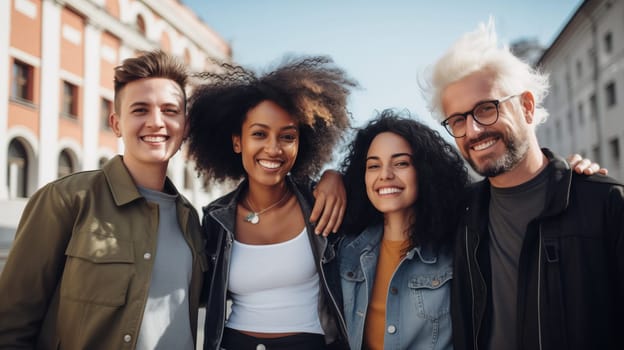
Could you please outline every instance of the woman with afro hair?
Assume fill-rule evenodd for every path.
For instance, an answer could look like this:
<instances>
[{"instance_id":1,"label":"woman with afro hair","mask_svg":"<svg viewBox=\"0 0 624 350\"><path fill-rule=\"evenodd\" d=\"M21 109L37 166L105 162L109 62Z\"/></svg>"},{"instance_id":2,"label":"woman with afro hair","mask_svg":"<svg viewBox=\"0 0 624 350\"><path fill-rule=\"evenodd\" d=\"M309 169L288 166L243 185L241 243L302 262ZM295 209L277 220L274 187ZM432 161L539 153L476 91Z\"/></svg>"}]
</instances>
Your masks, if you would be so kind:
<instances>
[{"instance_id":1,"label":"woman with afro hair","mask_svg":"<svg viewBox=\"0 0 624 350\"><path fill-rule=\"evenodd\" d=\"M215 73L202 73L204 83L196 87L190 99L189 153L208 182L241 181L234 191L216 200L204 208L203 227L212 264L208 269L204 299L206 303L205 349L307 349L346 348L346 330L340 307L330 289L332 274L324 269L324 263L332 259L328 246L337 235L325 236L330 231L336 231L342 219L345 204L339 193L345 193L340 176L331 173L329 191L316 197L324 209L312 208L311 181L331 158L333 149L350 125L350 117L346 108L348 95L356 84L327 57L288 58L268 73L258 74L243 67L223 63ZM226 302L231 299L231 312L227 313ZM316 227L312 222L319 218Z\"/></svg>"},{"instance_id":2,"label":"woman with afro hair","mask_svg":"<svg viewBox=\"0 0 624 350\"><path fill-rule=\"evenodd\" d=\"M343 229L346 234L339 246L337 263L340 275L345 319L347 324L349 343L352 349L451 349L450 287L452 275L452 259L450 249L463 207L462 198L469 179L462 160L453 147L435 131L421 123L387 109L357 133L342 164L347 192L347 210Z\"/></svg>"}]
</instances>

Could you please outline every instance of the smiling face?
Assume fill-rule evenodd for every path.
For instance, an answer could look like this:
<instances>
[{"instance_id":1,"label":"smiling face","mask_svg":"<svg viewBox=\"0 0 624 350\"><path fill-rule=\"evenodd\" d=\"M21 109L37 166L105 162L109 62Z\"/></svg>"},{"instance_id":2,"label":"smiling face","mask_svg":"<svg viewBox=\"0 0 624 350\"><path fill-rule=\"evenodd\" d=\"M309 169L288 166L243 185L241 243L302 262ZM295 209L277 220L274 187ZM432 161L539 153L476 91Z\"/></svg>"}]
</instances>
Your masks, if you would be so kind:
<instances>
[{"instance_id":1,"label":"smiling face","mask_svg":"<svg viewBox=\"0 0 624 350\"><path fill-rule=\"evenodd\" d=\"M129 169L136 171L155 166L166 169L169 159L178 151L185 136L186 123L184 105L184 95L179 85L170 79L162 78L145 78L128 83L120 92L118 111L112 114L109 119L111 127L118 137L122 137L125 150L123 160Z\"/></svg>"},{"instance_id":2,"label":"smiling face","mask_svg":"<svg viewBox=\"0 0 624 350\"><path fill-rule=\"evenodd\" d=\"M523 101L527 97L522 94L519 98L511 99L499 105L499 117L495 124L487 126L480 125L470 116L466 121L466 136L455 139L459 150L477 173L487 177L494 177L513 170L517 165L525 159L530 145L530 130L521 107L516 101ZM442 100L443 112L447 116L468 111L474 108L476 104L483 101L500 99L508 94L497 87L494 74L486 71L479 71L463 78L449 85L442 93Z\"/></svg>"},{"instance_id":3,"label":"smiling face","mask_svg":"<svg viewBox=\"0 0 624 350\"><path fill-rule=\"evenodd\" d=\"M292 168L296 160L299 146L299 130L296 120L284 109L272 101L266 100L249 110L241 127L241 134L232 136L234 151L242 154L242 163L251 186L257 184L265 186L274 186L282 183L285 177Z\"/></svg>"},{"instance_id":4,"label":"smiling face","mask_svg":"<svg viewBox=\"0 0 624 350\"><path fill-rule=\"evenodd\" d=\"M370 144L367 155L365 175L365 184L368 197L374 207L384 214L395 213L402 213L409 215L412 211L412 207L417 199L418 189L417 173L412 160L412 149L405 139L395 133L384 132L377 135Z\"/></svg>"}]
</instances>

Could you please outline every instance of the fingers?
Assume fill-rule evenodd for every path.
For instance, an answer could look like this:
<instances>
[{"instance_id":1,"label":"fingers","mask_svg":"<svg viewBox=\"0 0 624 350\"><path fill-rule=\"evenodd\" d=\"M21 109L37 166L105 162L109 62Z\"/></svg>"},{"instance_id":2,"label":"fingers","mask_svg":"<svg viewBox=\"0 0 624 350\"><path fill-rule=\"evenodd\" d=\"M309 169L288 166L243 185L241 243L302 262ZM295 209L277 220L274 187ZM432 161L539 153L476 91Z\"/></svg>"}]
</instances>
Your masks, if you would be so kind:
<instances>
[{"instance_id":1,"label":"fingers","mask_svg":"<svg viewBox=\"0 0 624 350\"><path fill-rule=\"evenodd\" d=\"M325 206L325 194L315 189L313 192L314 198L315 198L314 203L311 214L309 220L315 224L321 215Z\"/></svg>"},{"instance_id":2,"label":"fingers","mask_svg":"<svg viewBox=\"0 0 624 350\"><path fill-rule=\"evenodd\" d=\"M573 169L577 164L583 160L585 160L580 156L582 155L578 154L574 153L576 154L569 155L567 159L568 162Z\"/></svg>"},{"instance_id":3,"label":"fingers","mask_svg":"<svg viewBox=\"0 0 624 350\"><path fill-rule=\"evenodd\" d=\"M582 159L572 163L570 163L576 173L581 174L587 174L589 175L593 174L591 161L587 159Z\"/></svg>"},{"instance_id":4,"label":"fingers","mask_svg":"<svg viewBox=\"0 0 624 350\"><path fill-rule=\"evenodd\" d=\"M318 193L315 202L314 207L310 216L310 221L316 223L315 228L315 234L322 234L323 236L327 236L331 233L337 232L343 220L346 208L346 204L344 198L337 196L327 196L322 193Z\"/></svg>"},{"instance_id":5,"label":"fingers","mask_svg":"<svg viewBox=\"0 0 624 350\"><path fill-rule=\"evenodd\" d=\"M321 234L326 237L329 233L333 232L333 228L337 219L337 213L339 210L336 205L335 198L328 198L326 201L326 205L320 218L315 229L315 234Z\"/></svg>"},{"instance_id":6,"label":"fingers","mask_svg":"<svg viewBox=\"0 0 624 350\"><path fill-rule=\"evenodd\" d=\"M608 169L604 168L601 168L599 164L592 161L588 159L583 159L580 161L576 162L576 164L572 165L575 172L579 174L591 175L595 174L608 175Z\"/></svg>"},{"instance_id":7,"label":"fingers","mask_svg":"<svg viewBox=\"0 0 624 350\"><path fill-rule=\"evenodd\" d=\"M346 209L346 205L344 203L337 207L336 206L337 214L337 219L334 225L333 226L332 232L334 233L338 232L342 223Z\"/></svg>"}]
</instances>

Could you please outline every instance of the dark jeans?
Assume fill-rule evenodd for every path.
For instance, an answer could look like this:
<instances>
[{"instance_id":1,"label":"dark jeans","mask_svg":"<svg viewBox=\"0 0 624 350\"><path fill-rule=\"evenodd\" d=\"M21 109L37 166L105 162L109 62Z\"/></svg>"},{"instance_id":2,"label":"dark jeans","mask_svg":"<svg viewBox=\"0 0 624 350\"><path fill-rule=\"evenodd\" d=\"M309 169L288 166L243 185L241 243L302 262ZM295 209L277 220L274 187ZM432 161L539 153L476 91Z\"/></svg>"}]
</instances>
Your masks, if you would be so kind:
<instances>
[{"instance_id":1,"label":"dark jeans","mask_svg":"<svg viewBox=\"0 0 624 350\"><path fill-rule=\"evenodd\" d=\"M289 336L274 338L258 338L244 334L234 329L225 328L221 348L228 350L284 350L288 349L305 350L319 350L326 349L326 347L323 335L319 334L303 333Z\"/></svg>"}]
</instances>

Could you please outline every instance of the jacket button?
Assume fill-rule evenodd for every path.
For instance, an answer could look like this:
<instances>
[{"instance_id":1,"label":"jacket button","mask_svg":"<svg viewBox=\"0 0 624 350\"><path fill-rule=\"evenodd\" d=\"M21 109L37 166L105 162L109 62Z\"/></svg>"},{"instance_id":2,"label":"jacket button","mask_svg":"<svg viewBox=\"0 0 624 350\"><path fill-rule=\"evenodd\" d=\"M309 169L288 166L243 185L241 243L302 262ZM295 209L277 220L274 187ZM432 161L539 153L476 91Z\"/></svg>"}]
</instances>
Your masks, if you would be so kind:
<instances>
[{"instance_id":1,"label":"jacket button","mask_svg":"<svg viewBox=\"0 0 624 350\"><path fill-rule=\"evenodd\" d=\"M440 281L436 279L437 280L432 280L432 286L435 287L439 286L440 282Z\"/></svg>"},{"instance_id":2,"label":"jacket button","mask_svg":"<svg viewBox=\"0 0 624 350\"><path fill-rule=\"evenodd\" d=\"M351 278L354 276L354 273L350 271L348 273L347 271L347 276Z\"/></svg>"},{"instance_id":3,"label":"jacket button","mask_svg":"<svg viewBox=\"0 0 624 350\"><path fill-rule=\"evenodd\" d=\"M129 334L127 334L123 336L123 338L124 342L128 343L132 340L132 336Z\"/></svg>"},{"instance_id":4,"label":"jacket button","mask_svg":"<svg viewBox=\"0 0 624 350\"><path fill-rule=\"evenodd\" d=\"M394 325L389 325L387 328L387 332L390 334L394 334L396 331L396 326Z\"/></svg>"},{"instance_id":5,"label":"jacket button","mask_svg":"<svg viewBox=\"0 0 624 350\"><path fill-rule=\"evenodd\" d=\"M147 260L151 259L151 254L148 252L143 255L143 256L145 260Z\"/></svg>"},{"instance_id":6,"label":"jacket button","mask_svg":"<svg viewBox=\"0 0 624 350\"><path fill-rule=\"evenodd\" d=\"M266 346L263 344L259 344L256 346L256 350L266 350Z\"/></svg>"},{"instance_id":7,"label":"jacket button","mask_svg":"<svg viewBox=\"0 0 624 350\"><path fill-rule=\"evenodd\" d=\"M396 295L398 293L398 289L395 287L391 287L390 289L390 293L394 295Z\"/></svg>"}]
</instances>

